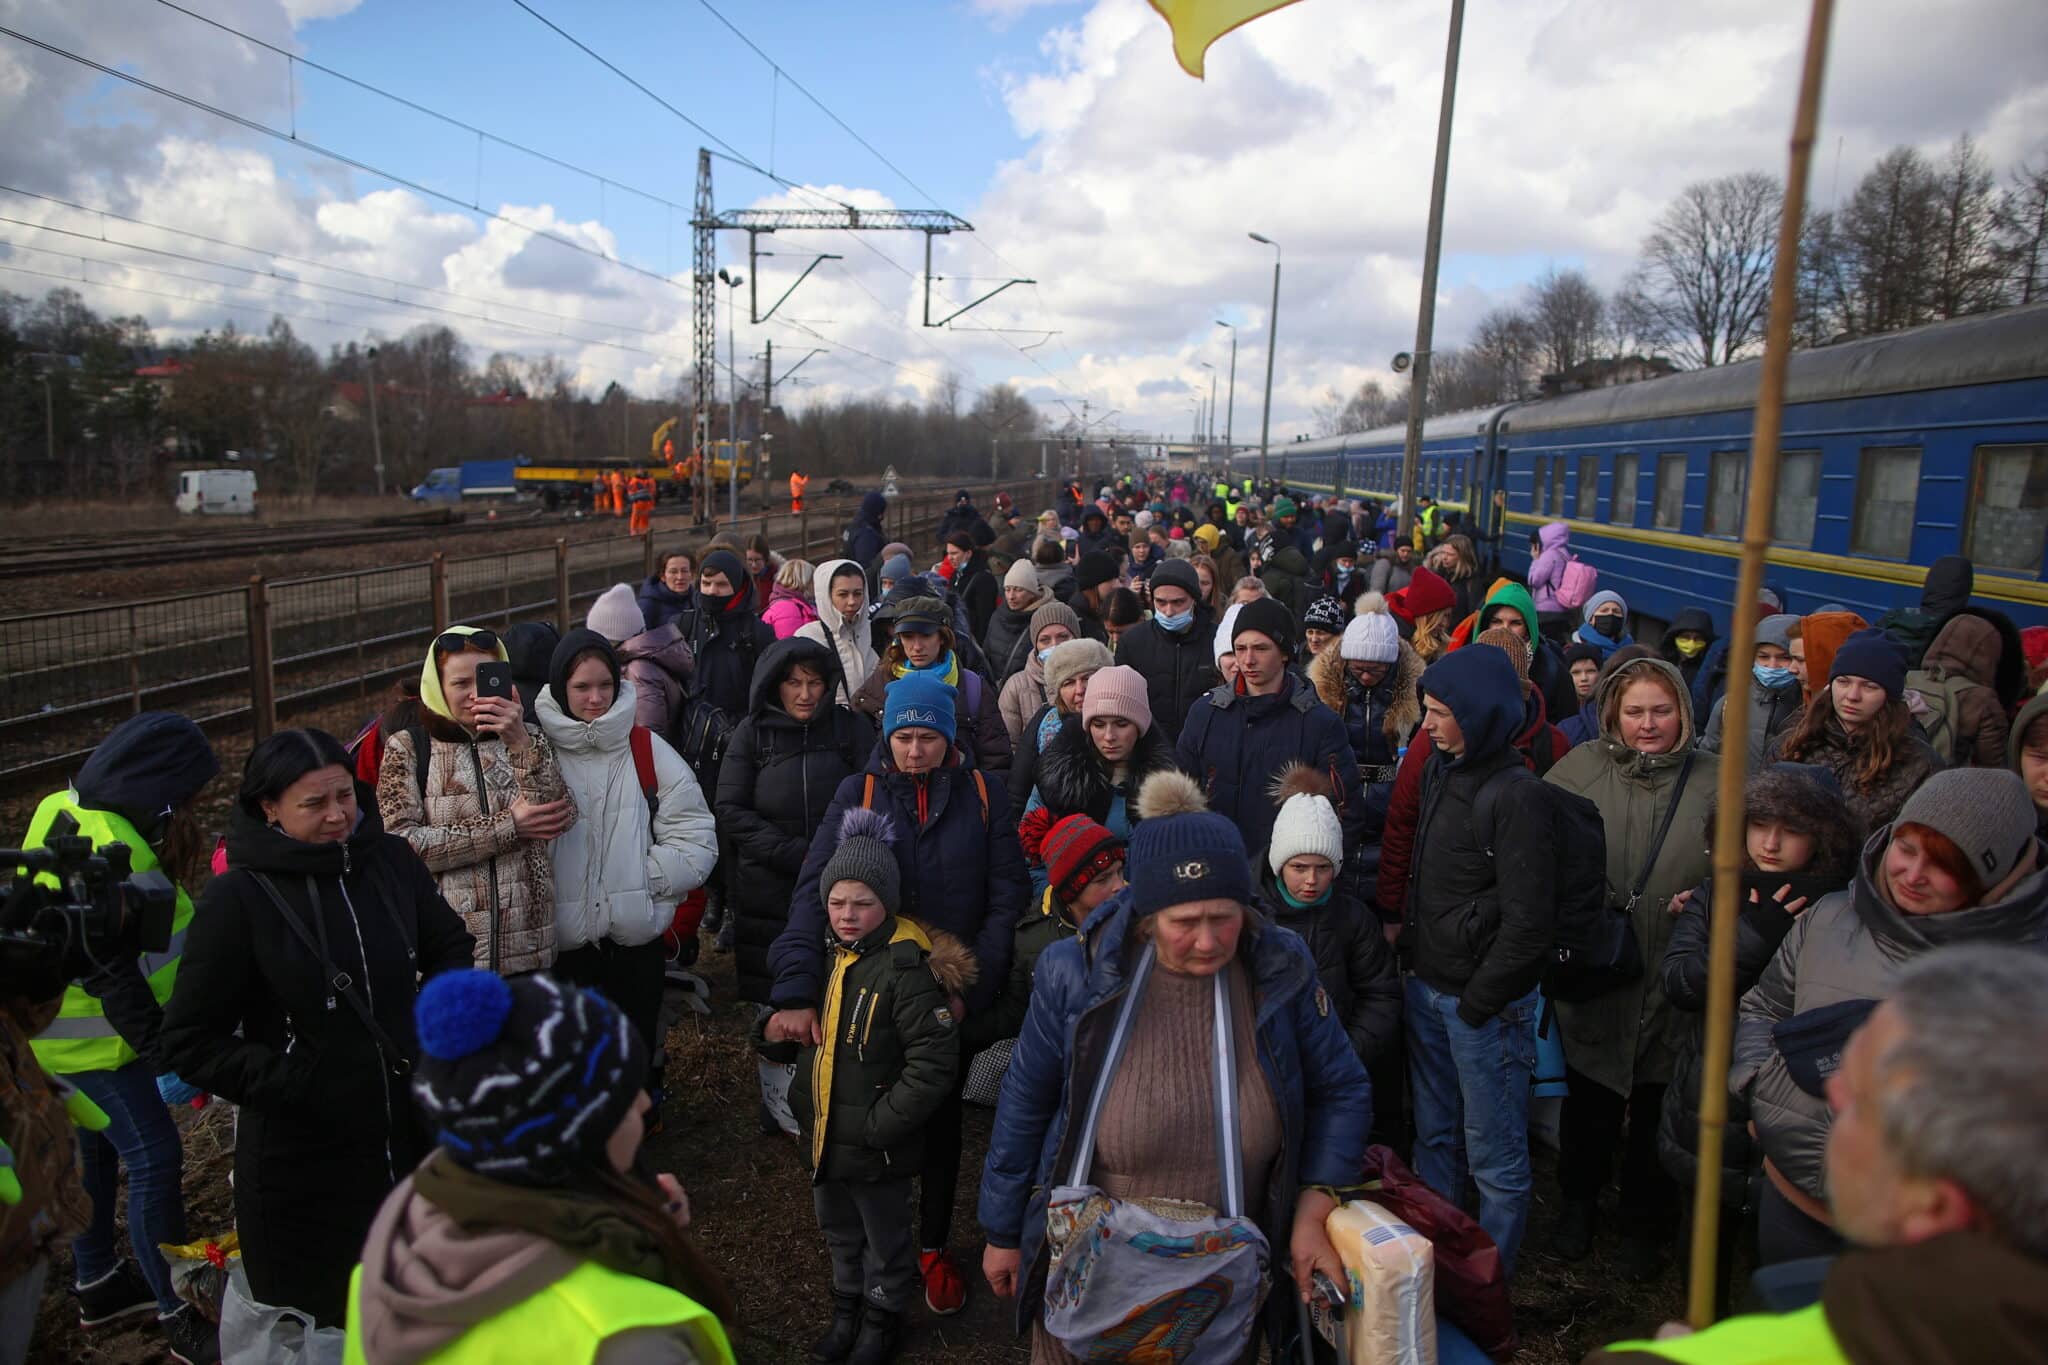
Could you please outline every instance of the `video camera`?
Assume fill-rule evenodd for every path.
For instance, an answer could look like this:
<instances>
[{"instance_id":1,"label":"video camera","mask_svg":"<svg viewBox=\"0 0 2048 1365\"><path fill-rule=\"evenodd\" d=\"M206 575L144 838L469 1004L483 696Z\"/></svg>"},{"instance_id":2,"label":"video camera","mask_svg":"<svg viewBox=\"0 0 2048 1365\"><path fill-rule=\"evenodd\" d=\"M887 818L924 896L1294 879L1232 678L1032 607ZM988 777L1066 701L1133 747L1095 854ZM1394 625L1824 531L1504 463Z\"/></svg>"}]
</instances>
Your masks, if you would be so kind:
<instances>
[{"instance_id":1,"label":"video camera","mask_svg":"<svg viewBox=\"0 0 2048 1365\"><path fill-rule=\"evenodd\" d=\"M67 812L57 817L42 849L0 849L0 869L13 868L13 882L0 901L0 990L42 1000L59 992L67 982L88 976L103 966L147 952L167 951L176 907L177 888L161 871L131 872L131 849L121 842L95 846L78 832L77 820Z\"/></svg>"}]
</instances>

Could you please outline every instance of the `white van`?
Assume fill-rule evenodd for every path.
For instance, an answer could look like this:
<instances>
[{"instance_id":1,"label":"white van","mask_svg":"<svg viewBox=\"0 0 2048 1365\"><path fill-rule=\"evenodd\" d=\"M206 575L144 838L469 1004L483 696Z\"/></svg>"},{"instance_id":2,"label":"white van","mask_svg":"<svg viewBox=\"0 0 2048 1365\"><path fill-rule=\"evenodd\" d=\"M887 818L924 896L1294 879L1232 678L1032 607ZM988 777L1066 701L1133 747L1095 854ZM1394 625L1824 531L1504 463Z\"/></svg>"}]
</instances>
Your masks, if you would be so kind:
<instances>
[{"instance_id":1,"label":"white van","mask_svg":"<svg viewBox=\"0 0 2048 1365\"><path fill-rule=\"evenodd\" d=\"M174 505L180 513L250 515L255 512L256 477L253 471L228 469L182 470Z\"/></svg>"}]
</instances>

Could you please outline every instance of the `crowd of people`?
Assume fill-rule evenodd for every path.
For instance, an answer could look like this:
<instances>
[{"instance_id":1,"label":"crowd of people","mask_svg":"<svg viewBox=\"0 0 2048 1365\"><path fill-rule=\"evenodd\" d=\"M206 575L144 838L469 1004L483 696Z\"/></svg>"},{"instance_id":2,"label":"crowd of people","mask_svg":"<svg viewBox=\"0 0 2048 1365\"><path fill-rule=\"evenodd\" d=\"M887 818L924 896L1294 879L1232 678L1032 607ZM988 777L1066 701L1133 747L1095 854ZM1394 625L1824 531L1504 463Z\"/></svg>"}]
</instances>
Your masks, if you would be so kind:
<instances>
[{"instance_id":1,"label":"crowd of people","mask_svg":"<svg viewBox=\"0 0 2048 1365\"><path fill-rule=\"evenodd\" d=\"M1033 1360L1128 1359L1292 1360L1318 1276L1354 1287L1328 1220L1373 1169L1407 1160L1466 1238L1489 1245L1501 1300L1523 1260L1536 1182L1531 1116L1539 1047L1562 1043L1554 1256L1580 1261L1611 1224L1617 1274L1647 1282L1671 1272L1696 1180L1712 850L1731 658L1711 613L1687 609L1646 646L1627 601L1573 557L1562 521L1535 532L1526 582L1490 571L1492 547L1426 499L1412 525L1374 503L1158 475L1059 496L1035 517L959 493L927 555L885 536L883 496L867 494L836 555L816 563L728 536L665 553L651 578L600 593L579 629L450 627L353 742L295 728L255 745L217 845L195 813L220 764L191 720L147 712L116 727L25 832L34 848L62 813L180 886L170 951L106 964L53 999L0 1008L0 1049L20 1094L5 1137L30 1190L0 1217L0 1360L19 1360L56 1246L68 1237L83 1326L154 1314L175 1360L218 1360L213 1323L177 1296L159 1246L187 1242L175 1106L209 1095L235 1106L234 1209L247 1294L367 1363L509 1358L708 1363L733 1359L734 1298L691 1235L688 1194L641 1147L691 1105L665 1090L666 994L700 949L731 953L758 1054L758 1129L801 1154L830 1271L830 1321L812 1361L894 1360L911 1315L958 1313L979 1278L1014 1305ZM1771 1320L1733 1319L1700 1339L1617 1344L1600 1359L2041 1360L2048 1273L2048 1074L2028 1046L2048 997L2048 684L2033 636L1972 599L1967 562L1934 565L1919 605L1872 622L1831 603L1798 615L1773 591L1757 603L1738 893L1737 1034L1721 1163L1724 1266L1810 1267L1777 1283ZM1438 1300L1439 1359L1486 1359L1455 1302ZM977 1170L978 1265L959 1255L962 1156ZM995 1109L986 1158L962 1152L965 1105ZM43 1074L90 1100L97 1119L73 1134ZM1812 1354L1760 1354L1792 1333Z\"/></svg>"}]
</instances>

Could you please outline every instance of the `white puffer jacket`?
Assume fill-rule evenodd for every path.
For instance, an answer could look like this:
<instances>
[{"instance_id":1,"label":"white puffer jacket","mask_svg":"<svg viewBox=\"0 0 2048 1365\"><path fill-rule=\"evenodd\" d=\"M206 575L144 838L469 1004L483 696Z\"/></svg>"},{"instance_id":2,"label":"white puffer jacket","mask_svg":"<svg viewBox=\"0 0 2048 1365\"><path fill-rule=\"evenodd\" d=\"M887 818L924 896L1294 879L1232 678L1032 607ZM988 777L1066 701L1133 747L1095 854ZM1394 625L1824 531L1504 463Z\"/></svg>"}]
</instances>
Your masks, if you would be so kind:
<instances>
[{"instance_id":1,"label":"white puffer jacket","mask_svg":"<svg viewBox=\"0 0 2048 1365\"><path fill-rule=\"evenodd\" d=\"M580 815L575 825L553 842L556 950L566 951L607 938L628 946L649 943L669 926L676 903L707 880L718 857L714 821L697 781L680 756L658 734L651 737L658 798L650 835L648 805L632 758L630 737L636 703L634 684L623 680L611 709L595 722L582 722L563 712L549 688L542 689L535 708Z\"/></svg>"}]
</instances>

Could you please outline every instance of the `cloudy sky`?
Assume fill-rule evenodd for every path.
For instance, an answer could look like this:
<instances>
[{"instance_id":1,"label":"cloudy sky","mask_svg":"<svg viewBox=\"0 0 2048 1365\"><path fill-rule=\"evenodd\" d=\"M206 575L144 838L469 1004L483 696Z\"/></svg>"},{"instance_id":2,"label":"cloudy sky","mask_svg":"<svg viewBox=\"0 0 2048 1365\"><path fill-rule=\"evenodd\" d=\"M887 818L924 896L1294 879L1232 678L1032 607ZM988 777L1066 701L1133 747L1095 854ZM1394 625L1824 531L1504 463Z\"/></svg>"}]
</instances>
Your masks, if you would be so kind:
<instances>
[{"instance_id":1,"label":"cloudy sky","mask_svg":"<svg viewBox=\"0 0 2048 1365\"><path fill-rule=\"evenodd\" d=\"M760 270L764 309L815 252L835 252L766 325L738 327L741 373L772 337L780 370L819 345L784 404L883 391L916 398L950 370L974 386L1013 382L1055 423L1083 407L1124 431L1188 433L1213 365L1227 378L1230 322L1238 327L1235 436L1256 440L1274 256L1245 233L1271 236L1284 250L1273 423L1276 439L1307 429L1321 396L1376 375L1411 342L1447 12L1444 0L1305 0L1223 38L1198 83L1175 66L1165 26L1142 0L891 0L886 4L713 0L758 52L703 5L531 0L529 5L674 106L665 108L508 0L0 0L0 281L33 296L64 276L102 311L141 312L167 337L283 312L316 345L446 321L484 358L496 349L562 355L584 384L666 393L689 368L688 219L698 146L709 144L798 185L790 189L731 159L715 163L717 206L946 207L977 228L938 243L936 316L1011 277L1032 277L942 330L922 329L918 234L783 234ZM1659 208L1687 181L1750 168L1782 173L1805 8L1785 0L1472 0L1467 12L1437 328L1448 345L1548 265L1578 266L1612 286ZM2048 6L2037 0L1862 0L1839 11L1813 193L1825 205L1898 141L1936 152L1967 130L1999 169L2048 154ZM336 78L363 80L490 135L487 139ZM205 23L209 18L331 71L320 72ZM745 270L745 238L725 234L720 261ZM157 87L150 90L51 50L55 48Z\"/></svg>"}]
</instances>

